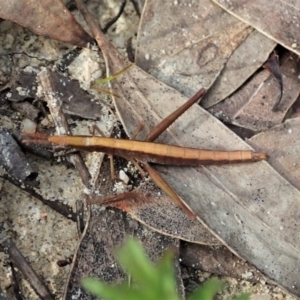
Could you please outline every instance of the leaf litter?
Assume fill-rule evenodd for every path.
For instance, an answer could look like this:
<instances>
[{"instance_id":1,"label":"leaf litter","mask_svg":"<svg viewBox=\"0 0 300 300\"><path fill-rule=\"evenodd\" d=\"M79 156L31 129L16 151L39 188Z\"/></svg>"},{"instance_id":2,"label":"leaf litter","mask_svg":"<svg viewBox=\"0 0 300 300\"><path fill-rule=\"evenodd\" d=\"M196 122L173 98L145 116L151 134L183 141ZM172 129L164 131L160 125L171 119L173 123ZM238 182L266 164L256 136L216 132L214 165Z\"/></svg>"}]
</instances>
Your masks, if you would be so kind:
<instances>
[{"instance_id":1,"label":"leaf litter","mask_svg":"<svg viewBox=\"0 0 300 300\"><path fill-rule=\"evenodd\" d=\"M80 47L86 47L94 41L83 29L70 12L64 5L62 1L56 0L54 3L52 0L32 1L14 1L4 0L2 2L0 16L3 19L9 20L18 24L30 30L36 34L50 37L50 38L74 45Z\"/></svg>"},{"instance_id":2,"label":"leaf litter","mask_svg":"<svg viewBox=\"0 0 300 300\"><path fill-rule=\"evenodd\" d=\"M267 59L276 44L272 41L251 28L245 27L234 18L208 0L203 0L199 3L184 1L171 3L152 1L146 1L139 28L136 55L136 64L156 78L182 92L185 96L190 97L201 87L210 88L207 94L201 101L204 107L209 107L217 103L233 92L255 72ZM171 20L165 18L166 14L174 16Z\"/></svg>"},{"instance_id":3,"label":"leaf litter","mask_svg":"<svg viewBox=\"0 0 300 300\"><path fill-rule=\"evenodd\" d=\"M239 90L230 97L226 99L222 102L210 108L209 111L223 121L239 126L250 129L257 132L268 129L282 122L285 118L287 113L298 97L300 92L299 85L299 74L300 70L298 57L294 54L287 52L282 58L281 72L283 79L283 93L281 98L281 92L280 87L272 74L266 69L256 74ZM273 109L274 105L278 103L276 112ZM281 101L277 102L280 97Z\"/></svg>"},{"instance_id":4,"label":"leaf litter","mask_svg":"<svg viewBox=\"0 0 300 300\"><path fill-rule=\"evenodd\" d=\"M161 174L198 215L200 223L206 224L233 252L237 253L260 269L264 273L294 294L300 294L296 288L299 278L295 265L299 256L298 249L297 229L292 220L298 220L299 192L264 161L256 164L244 164L225 166L211 166L195 168L181 168L180 173L175 167L157 167ZM112 88L124 101L115 98L115 104L123 124L129 136L135 131L139 123L143 120L145 127L144 133L161 119L165 117L187 99L183 95L158 81L137 67L133 67L119 79L111 82ZM248 145L237 137L221 123L199 107L194 106L172 125L168 132L162 135L158 140L168 143L196 147L202 146L209 149L249 149ZM99 31L94 31L95 37L104 55L107 64L108 74L113 74L125 67L125 61ZM276 245L267 237L276 236Z\"/></svg>"},{"instance_id":5,"label":"leaf litter","mask_svg":"<svg viewBox=\"0 0 300 300\"><path fill-rule=\"evenodd\" d=\"M235 166L222 166L220 167L208 167L209 172L206 172L206 168L201 168L196 172L198 173L202 171L205 175L206 177L215 182L215 186L222 189L222 184L220 184L220 180L223 184L222 179L223 181L222 175L224 178L224 174L220 174L220 175L221 179L217 180L214 178L218 175L218 168L224 168L225 171L231 169L229 168L234 168L236 172L240 172L240 168ZM169 96L167 94L167 99L170 96L172 102L175 100L173 99L178 97L182 99L182 101L185 101L185 98L184 98L177 93L173 91L168 90L168 89L154 80L150 78L145 75L140 77L144 80L144 84L148 78L150 82L149 86L155 90L157 89L158 91L158 87L160 84L163 88L162 93L167 92L169 93ZM224 148L226 145L222 146L222 138L220 133L220 136L215 137L214 135L209 135L207 132L205 137L204 135L203 142L201 136L201 143L205 143L205 138L209 138L207 145L207 147L218 148ZM232 231L232 237L229 238L229 240L237 240L236 236L240 237L240 240L243 242L244 235L247 230L252 231L251 227L249 225L248 227L243 224L244 222L244 218L237 212L233 216L238 223L240 225L245 227L246 228L242 231L243 235L239 235L234 231ZM240 148L244 147L242 143L239 144L240 141L235 137L227 131L225 130L225 133L227 132L227 136L226 134L224 139L226 144L228 149L232 147L232 148L236 147ZM210 132L212 126L209 121L210 119L206 114L200 113L200 117L197 118L201 118L201 123L208 123L207 127L201 127L199 128L209 132ZM149 125L147 124L148 129L144 130L146 131L156 123L158 119L163 117L166 113L159 111L160 112L155 111L154 119L155 118L157 119L155 120L149 120ZM263 189L263 188L255 190L257 191L257 193L256 198L255 198L258 203L258 207L260 203L260 201L264 201L266 199L264 193L266 193ZM141 105L136 100L136 102L129 106L129 108L133 108L134 104L142 106L141 107L142 109L147 108L147 109L156 108L157 104L154 100L154 105L145 104L145 103ZM136 125L139 123L138 119L134 118L135 117L130 116L130 110L126 117L127 118L123 117L126 122L126 118L129 119L134 119L135 121L134 125L133 125L131 130L131 128L127 128L128 132L132 131L136 129ZM196 118L196 114L192 119L193 120L184 120L185 124L181 124L181 128L183 128L183 132L185 132L186 133L186 129L189 125L189 123L193 123L195 118ZM206 191L204 189L204 192L199 194L200 195L193 195L193 197L198 199L201 197L203 200L203 193L204 195L204 200L206 195ZM210 203L208 200L208 205L215 206L220 204L218 203L214 203L216 202L212 201L208 194L207 199L211 201ZM236 145L231 145L231 140L226 141L228 136L232 138L237 141ZM144 94L151 93L146 90L143 90L142 85L138 88L143 91ZM191 128L193 129L188 132L187 133L187 135L192 134L194 134L195 129L196 128ZM169 139L166 134L161 137L162 141L164 139L168 140ZM224 223L222 220L222 216L221 214L220 219L218 219L218 214L215 214L216 221L217 220L220 220ZM183 170L180 174L182 178L185 177L185 170ZM140 120L144 119L147 120L147 115L142 116ZM249 169L245 168L249 172L253 172L253 168L252 167ZM210 213L209 211L203 213L207 213L211 215L210 216L214 213L213 209ZM217 130L221 128L217 126L216 126L215 128L211 130ZM253 194L251 198L250 196L248 202L251 203L251 199L253 199ZM172 126L172 131L176 130L176 126ZM212 190L210 186L209 187L207 192L209 193ZM115 71L120 71L116 65L115 67L117 70ZM186 145L189 144L184 142L191 142L189 141L182 142ZM176 134L173 133L173 137L176 137ZM119 80L122 84L123 84L123 80ZM177 171L174 168L174 172L178 172L178 168ZM226 206L224 211L229 211L229 209L226 210ZM190 185L189 189L194 186ZM139 79L139 75L135 76ZM120 112L123 108L119 108ZM192 118L190 114L188 118ZM220 197L222 197L222 193L220 193ZM245 195L241 194L240 196L242 197ZM220 124L216 121L213 121L218 124ZM193 177L193 180L196 180L195 177ZM278 207L279 211L281 210L280 206L279 208ZM199 142L197 141L194 143L196 144ZM227 208L231 207L229 204ZM276 212L274 209L274 214L276 214ZM219 234L221 233L217 231L218 235ZM136 113L137 116L140 113ZM259 178L263 178L261 175ZM246 225L250 223L252 222L248 222ZM270 245L271 249L273 245ZM276 260L276 255L274 255L274 256ZM230 192L229 194L233 196ZM271 204L275 207L273 203ZM239 182L239 179L236 181ZM276 221L273 223L276 224ZM238 249L233 249L236 250L240 250ZM248 254L247 252L246 250L246 254ZM269 214L270 212L267 211ZM159 94L161 94L160 91ZM256 168L258 168L257 165ZM240 175L240 173L237 174ZM264 249L263 246L262 249ZM173 106L172 109L173 111ZM228 176L229 172L227 175ZM259 224L259 219L258 222ZM254 243L255 245L255 240ZM143 71L142 74L143 75Z\"/></svg>"},{"instance_id":6,"label":"leaf litter","mask_svg":"<svg viewBox=\"0 0 300 300\"><path fill-rule=\"evenodd\" d=\"M298 1L273 1L275 2L261 0L247 1L232 0L228 1L220 0L212 0L217 4L231 14L247 24L248 24L255 28L269 38L272 39L286 48L298 55L300 54L299 14L300 5Z\"/></svg>"},{"instance_id":7,"label":"leaf litter","mask_svg":"<svg viewBox=\"0 0 300 300\"><path fill-rule=\"evenodd\" d=\"M262 151L270 153L270 157L268 161L273 168L277 170L279 174L298 189L300 189L300 176L298 159L299 155L300 147L298 135L298 131L300 119L299 117L287 120L283 123L273 127L266 131L256 135L248 140L249 144L256 147Z\"/></svg>"},{"instance_id":8,"label":"leaf litter","mask_svg":"<svg viewBox=\"0 0 300 300\"><path fill-rule=\"evenodd\" d=\"M76 227L73 221L56 213L51 209L12 185L1 178L1 224L5 229L1 238L13 237L24 256L29 259L34 269L48 283L52 293L61 296L63 287L69 267L60 268L56 263L60 260L72 258L78 239ZM1 36L1 53L1 88L6 89L12 86L21 91L20 84L18 89L18 83L14 84L15 74L21 70L31 75L37 71L41 65L52 65L55 61L55 66L59 68L64 59L66 53L71 53L71 45L60 43L41 36L36 36L22 28L2 19L0 32ZM38 180L41 188L35 190L39 196L53 202L58 201L63 205L72 207L75 212L75 202L83 197L84 189L75 171L62 164L57 166L56 162L47 162L31 157L30 161L39 171ZM10 110L4 93L1 93L1 112L0 122L1 126L10 130L18 130L22 117L19 113ZM75 77L88 77L92 80L99 62L94 56L95 52L85 48L87 55L85 60L81 60L77 70L68 70ZM93 106L94 112L99 111L97 123L104 132L112 118L107 118L107 111L98 102L98 107ZM87 129L89 122L75 118L71 124L77 134L88 134ZM21 283L22 294L28 299L37 299L35 293L24 279ZM3 264L1 268L1 286L3 290L10 285L10 277L6 275L9 270L7 266ZM45 111L43 115L39 115L39 128L51 128L51 120ZM36 93L40 88L36 88L32 95L24 96L28 103L33 104L37 107L38 97ZM7 256L1 251L1 260L6 262ZM65 80L59 78L60 84L64 86ZM26 87L35 89L33 84ZM39 106L40 114L44 109ZM8 64L12 69L5 68ZM87 131L80 131L83 127ZM64 160L64 158L57 158L57 160ZM78 93L83 91L77 88ZM104 128L100 125L105 122ZM55 6L54 0L51 5Z\"/></svg>"},{"instance_id":9,"label":"leaf litter","mask_svg":"<svg viewBox=\"0 0 300 300\"><path fill-rule=\"evenodd\" d=\"M171 86L185 95L190 97L198 91L200 87L209 88L217 77L223 68L225 63L235 50L249 34L252 29L225 13L210 1L206 0L199 3L194 3L188 6L186 2L161 3L154 1L147 1L143 12L138 35L138 40L136 54L136 62L139 66L159 80ZM168 22L165 17L165 13L174 17ZM159 25L164 23L164 27Z\"/></svg>"}]
</instances>

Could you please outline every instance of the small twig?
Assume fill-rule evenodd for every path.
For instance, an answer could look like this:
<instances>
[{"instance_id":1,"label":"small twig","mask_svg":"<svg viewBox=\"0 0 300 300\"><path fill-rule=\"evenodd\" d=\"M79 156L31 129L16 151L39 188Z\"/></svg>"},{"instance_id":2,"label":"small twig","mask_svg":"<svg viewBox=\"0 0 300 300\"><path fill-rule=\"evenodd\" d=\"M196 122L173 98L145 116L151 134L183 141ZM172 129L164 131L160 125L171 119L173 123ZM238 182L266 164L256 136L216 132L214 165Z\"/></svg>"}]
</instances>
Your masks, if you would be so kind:
<instances>
[{"instance_id":1,"label":"small twig","mask_svg":"<svg viewBox=\"0 0 300 300\"><path fill-rule=\"evenodd\" d=\"M3 242L3 246L7 248L10 259L11 259L16 267L20 270L36 292L39 295L40 299L47 300L54 300L54 298L51 294L47 287L41 280L36 273L29 264L13 242L11 240L7 240Z\"/></svg>"},{"instance_id":2,"label":"small twig","mask_svg":"<svg viewBox=\"0 0 300 300\"><path fill-rule=\"evenodd\" d=\"M83 232L85 227L85 223L83 218L84 214L84 202L82 201L77 200L76 202L76 206L77 224L77 230L80 238Z\"/></svg>"},{"instance_id":3,"label":"small twig","mask_svg":"<svg viewBox=\"0 0 300 300\"><path fill-rule=\"evenodd\" d=\"M126 0L122 0L122 1L118 14L109 21L104 27L102 31L104 34L107 33L108 29L117 21L123 12L126 4Z\"/></svg>"},{"instance_id":4,"label":"small twig","mask_svg":"<svg viewBox=\"0 0 300 300\"><path fill-rule=\"evenodd\" d=\"M37 75L44 90L44 94L50 111L56 126L56 130L59 135L69 135L70 133L67 121L64 114L62 110L62 102L55 91L52 74L50 70L45 68ZM88 187L89 183L90 175L88 170L84 163L82 158L79 153L70 155L70 159L79 173L82 181L84 185Z\"/></svg>"},{"instance_id":5,"label":"small twig","mask_svg":"<svg viewBox=\"0 0 300 300\"><path fill-rule=\"evenodd\" d=\"M127 192L115 195L110 195L103 197L104 196L99 196L91 195L87 197L87 203L90 205L94 204L103 205L108 205L114 202L123 201L125 201L129 199L138 199L139 197L143 197L143 195L138 193L134 191L130 191L132 192Z\"/></svg>"},{"instance_id":6,"label":"small twig","mask_svg":"<svg viewBox=\"0 0 300 300\"><path fill-rule=\"evenodd\" d=\"M19 181L18 180L7 175L2 175L4 176L0 176L1 179L1 177L18 187L32 196L39 200L46 205L60 214L69 219L75 222L77 221L77 214L73 212L71 207L60 202L61 201L55 200L56 201L48 200L44 199L43 197L34 191L33 187L31 187L27 184L24 185L24 183Z\"/></svg>"},{"instance_id":7,"label":"small twig","mask_svg":"<svg viewBox=\"0 0 300 300\"><path fill-rule=\"evenodd\" d=\"M134 0L130 0L130 1L133 5L136 12L139 17L141 16L141 14L142 6L141 8L138 2L139 1ZM139 2L141 2L140 0Z\"/></svg>"},{"instance_id":8,"label":"small twig","mask_svg":"<svg viewBox=\"0 0 300 300\"><path fill-rule=\"evenodd\" d=\"M128 60L133 63L135 62L135 58L134 51L132 45L132 37L131 37L127 40L126 45L126 49Z\"/></svg>"},{"instance_id":9,"label":"small twig","mask_svg":"<svg viewBox=\"0 0 300 300\"><path fill-rule=\"evenodd\" d=\"M95 20L92 14L89 12L84 3L82 0L75 0L77 6L79 10L85 19L93 35L96 40L99 47L102 51L104 56L104 60L106 59L105 51L104 49L107 45L103 39L104 34L103 33L99 25ZM108 76L111 74L105 74Z\"/></svg>"}]
</instances>

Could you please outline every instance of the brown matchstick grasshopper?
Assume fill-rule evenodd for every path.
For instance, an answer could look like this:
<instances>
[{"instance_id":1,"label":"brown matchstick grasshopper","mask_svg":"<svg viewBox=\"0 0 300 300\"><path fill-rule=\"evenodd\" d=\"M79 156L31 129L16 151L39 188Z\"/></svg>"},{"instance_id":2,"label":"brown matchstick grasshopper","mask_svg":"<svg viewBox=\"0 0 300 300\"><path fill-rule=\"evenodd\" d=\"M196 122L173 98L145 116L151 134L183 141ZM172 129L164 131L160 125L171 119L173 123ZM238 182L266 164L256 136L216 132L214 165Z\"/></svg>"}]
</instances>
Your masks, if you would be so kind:
<instances>
[{"instance_id":1,"label":"brown matchstick grasshopper","mask_svg":"<svg viewBox=\"0 0 300 300\"><path fill-rule=\"evenodd\" d=\"M37 133L33 134L23 134L31 139L24 142L41 143L50 142L59 145L86 151L96 151L119 156L132 160L136 160L143 163L144 167L155 183L192 218L197 218L194 213L181 199L171 187L149 164L150 163L189 166L245 162L253 162L267 159L266 153L261 153L250 151L219 151L198 149L158 143L152 142L163 132L192 105L198 101L204 94L205 90L201 88L196 94L180 107L151 130L145 141L129 140L111 138L95 136L73 136L69 135L59 136L49 136Z\"/></svg>"}]
</instances>

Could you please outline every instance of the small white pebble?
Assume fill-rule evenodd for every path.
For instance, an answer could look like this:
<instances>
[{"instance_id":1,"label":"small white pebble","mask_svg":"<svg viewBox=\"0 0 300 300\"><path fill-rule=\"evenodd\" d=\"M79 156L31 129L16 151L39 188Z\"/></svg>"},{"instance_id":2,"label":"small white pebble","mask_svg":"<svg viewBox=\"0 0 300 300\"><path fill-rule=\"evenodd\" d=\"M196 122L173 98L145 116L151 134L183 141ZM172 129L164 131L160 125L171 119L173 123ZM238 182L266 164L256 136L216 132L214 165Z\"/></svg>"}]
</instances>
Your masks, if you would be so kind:
<instances>
[{"instance_id":1,"label":"small white pebble","mask_svg":"<svg viewBox=\"0 0 300 300\"><path fill-rule=\"evenodd\" d=\"M129 178L126 173L122 170L120 170L119 174L119 178L126 184L128 184L129 180Z\"/></svg>"},{"instance_id":2,"label":"small white pebble","mask_svg":"<svg viewBox=\"0 0 300 300\"><path fill-rule=\"evenodd\" d=\"M149 53L145 54L145 59L148 60L150 59L150 55L148 54Z\"/></svg>"},{"instance_id":3,"label":"small white pebble","mask_svg":"<svg viewBox=\"0 0 300 300\"><path fill-rule=\"evenodd\" d=\"M242 278L247 279L249 279L253 277L253 273L251 272L244 272L246 273L242 274Z\"/></svg>"},{"instance_id":4,"label":"small white pebble","mask_svg":"<svg viewBox=\"0 0 300 300\"><path fill-rule=\"evenodd\" d=\"M23 120L21 125L22 131L22 132L29 133L35 133L36 131L37 124L31 120L27 118Z\"/></svg>"}]
</instances>

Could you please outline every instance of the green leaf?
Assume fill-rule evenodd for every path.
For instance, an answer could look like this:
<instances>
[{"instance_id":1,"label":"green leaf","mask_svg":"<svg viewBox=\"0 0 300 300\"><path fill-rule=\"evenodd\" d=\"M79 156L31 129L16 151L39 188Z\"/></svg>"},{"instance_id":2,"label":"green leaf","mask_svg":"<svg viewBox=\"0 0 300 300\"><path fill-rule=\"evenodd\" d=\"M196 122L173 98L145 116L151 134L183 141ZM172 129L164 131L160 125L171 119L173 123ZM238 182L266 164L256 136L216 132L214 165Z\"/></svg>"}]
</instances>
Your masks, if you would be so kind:
<instances>
[{"instance_id":1,"label":"green leaf","mask_svg":"<svg viewBox=\"0 0 300 300\"><path fill-rule=\"evenodd\" d=\"M177 289L175 275L173 263L174 255L171 250L167 250L164 254L160 261L157 264L157 276L160 280L160 282L158 285L158 289L160 289L163 295L167 295L169 300L170 299L178 299Z\"/></svg>"},{"instance_id":2,"label":"green leaf","mask_svg":"<svg viewBox=\"0 0 300 300\"><path fill-rule=\"evenodd\" d=\"M87 278L82 281L83 287L95 296L103 299L110 300L180 300L176 288L176 283L173 265L174 256L171 250L166 251L161 260L154 265L147 256L140 243L130 237L124 245L117 252L118 259L125 271L132 275L133 285L131 288L126 281L118 285L112 285L106 284L96 279L91 278ZM224 283L216 279L211 279L198 288L187 300L213 300L214 296L224 287ZM242 294L232 300L249 300L249 294Z\"/></svg>"},{"instance_id":3,"label":"green leaf","mask_svg":"<svg viewBox=\"0 0 300 300\"><path fill-rule=\"evenodd\" d=\"M144 287L155 286L158 284L157 272L152 262L148 258L144 250L141 245L137 241L132 238L128 238L124 246L119 249L116 253L117 258L120 263L122 267L127 273L131 275L133 280L142 288Z\"/></svg>"},{"instance_id":4,"label":"green leaf","mask_svg":"<svg viewBox=\"0 0 300 300\"><path fill-rule=\"evenodd\" d=\"M109 300L116 300L125 299L138 300L143 299L144 295L143 293L130 287L127 282L117 285L109 285L102 282L96 279L92 278L86 278L82 280L82 286L88 291L95 296Z\"/></svg>"},{"instance_id":5,"label":"green leaf","mask_svg":"<svg viewBox=\"0 0 300 300\"><path fill-rule=\"evenodd\" d=\"M232 300L249 300L250 298L250 293L245 293L243 294L233 298Z\"/></svg>"},{"instance_id":6,"label":"green leaf","mask_svg":"<svg viewBox=\"0 0 300 300\"><path fill-rule=\"evenodd\" d=\"M217 279L213 279L206 281L203 285L196 289L193 293L188 299L189 300L213 300L214 296L219 292L221 291L225 284L221 281Z\"/></svg>"}]
</instances>

